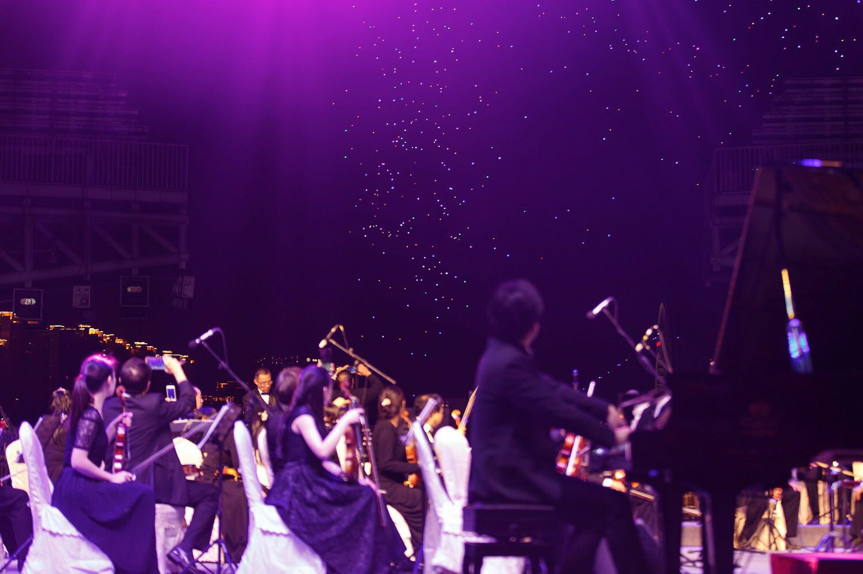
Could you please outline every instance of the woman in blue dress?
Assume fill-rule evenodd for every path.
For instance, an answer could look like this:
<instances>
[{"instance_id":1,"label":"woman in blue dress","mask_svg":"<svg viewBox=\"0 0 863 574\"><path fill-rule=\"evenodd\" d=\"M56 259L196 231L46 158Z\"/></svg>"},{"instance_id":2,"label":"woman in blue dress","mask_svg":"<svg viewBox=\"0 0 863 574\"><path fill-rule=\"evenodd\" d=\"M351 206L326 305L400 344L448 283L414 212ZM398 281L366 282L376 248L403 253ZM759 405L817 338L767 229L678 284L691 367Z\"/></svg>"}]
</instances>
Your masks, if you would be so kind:
<instances>
[{"instance_id":1,"label":"woman in blue dress","mask_svg":"<svg viewBox=\"0 0 863 574\"><path fill-rule=\"evenodd\" d=\"M118 423L130 425L132 421L131 413L122 414L105 426L101 416L102 407L106 398L114 394L116 386L115 363L105 356L93 355L84 361L74 384L63 470L55 486L52 502L82 535L102 550L112 562L118 574L152 574L158 572L155 536L155 494L149 487L135 482L133 475L125 471L112 473L102 468L109 442L115 434Z\"/></svg>"},{"instance_id":2,"label":"woman in blue dress","mask_svg":"<svg viewBox=\"0 0 863 574\"><path fill-rule=\"evenodd\" d=\"M317 367L307 367L302 373L290 407L279 426L278 456L284 463L265 502L274 506L290 530L312 548L322 559L330 573L369 574L387 572L404 559L405 548L387 512L382 527L377 507L377 495L370 485L348 482L338 465L331 460L338 442L349 426L359 422L363 410L353 409L344 414L328 435L323 426L323 407L331 401L333 382L326 370Z\"/></svg>"}]
</instances>

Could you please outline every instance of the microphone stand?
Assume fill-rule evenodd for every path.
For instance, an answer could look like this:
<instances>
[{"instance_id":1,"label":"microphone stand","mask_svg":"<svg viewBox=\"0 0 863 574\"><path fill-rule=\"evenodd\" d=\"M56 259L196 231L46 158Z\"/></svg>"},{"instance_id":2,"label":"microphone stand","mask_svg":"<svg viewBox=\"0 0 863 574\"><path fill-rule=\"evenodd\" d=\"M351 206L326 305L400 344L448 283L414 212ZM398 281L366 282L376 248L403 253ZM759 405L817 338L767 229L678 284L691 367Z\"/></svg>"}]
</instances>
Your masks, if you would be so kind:
<instances>
[{"instance_id":1,"label":"microphone stand","mask_svg":"<svg viewBox=\"0 0 863 574\"><path fill-rule=\"evenodd\" d=\"M366 360L354 352L353 349L340 344L328 336L325 341L342 351L350 357L364 364L372 371L392 384L396 386L396 381L375 367Z\"/></svg>"},{"instance_id":2,"label":"microphone stand","mask_svg":"<svg viewBox=\"0 0 863 574\"><path fill-rule=\"evenodd\" d=\"M600 311L608 318L617 332L636 353L639 362L646 371L664 386L665 384L665 377L659 374L654 366L638 348L636 344L620 325L615 317L611 314L607 306Z\"/></svg>"},{"instance_id":3,"label":"microphone stand","mask_svg":"<svg viewBox=\"0 0 863 574\"><path fill-rule=\"evenodd\" d=\"M221 566L224 554L231 566L231 570L235 571L222 536L223 523L222 510L223 479L224 471L222 460L223 443L219 440L216 444L219 458L218 462L219 468L217 515L219 522L219 535L217 539L209 544L198 559L194 559L187 567L182 570L181 574L191 571L204 555L209 548L216 544L218 549L217 562L217 572L221 573ZM252 401L256 401L266 412L267 407L261 398L252 393L250 386L233 371L227 362L227 356L223 359L211 348L205 340L201 340L200 344L208 351L217 362L220 369L225 371L252 397ZM224 334L219 330L222 335L223 343L225 338Z\"/></svg>"}]
</instances>

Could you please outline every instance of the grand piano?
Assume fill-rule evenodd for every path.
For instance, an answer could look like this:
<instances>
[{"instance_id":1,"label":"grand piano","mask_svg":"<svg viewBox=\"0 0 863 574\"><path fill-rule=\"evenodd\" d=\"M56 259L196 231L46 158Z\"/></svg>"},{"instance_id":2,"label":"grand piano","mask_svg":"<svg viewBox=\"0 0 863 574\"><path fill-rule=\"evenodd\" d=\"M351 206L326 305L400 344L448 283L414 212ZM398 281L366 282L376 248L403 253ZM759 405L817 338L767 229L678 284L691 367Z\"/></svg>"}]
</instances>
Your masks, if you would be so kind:
<instances>
[{"instance_id":1,"label":"grand piano","mask_svg":"<svg viewBox=\"0 0 863 574\"><path fill-rule=\"evenodd\" d=\"M680 374L669 377L666 390L672 394L672 411L663 429L633 432L630 447L630 476L653 485L659 492L663 528L665 573L680 572L681 495L688 490L698 492L702 500L705 573L731 574L734 568L733 539L735 500L739 491L748 487L784 485L794 467L806 466L815 456L830 449L863 449L863 294L863 171L836 166L775 164L761 167L754 187L712 363L713 374ZM801 320L811 348L812 373L796 373L790 362L786 328L788 321L781 271L788 269L796 316Z\"/></svg>"}]
</instances>

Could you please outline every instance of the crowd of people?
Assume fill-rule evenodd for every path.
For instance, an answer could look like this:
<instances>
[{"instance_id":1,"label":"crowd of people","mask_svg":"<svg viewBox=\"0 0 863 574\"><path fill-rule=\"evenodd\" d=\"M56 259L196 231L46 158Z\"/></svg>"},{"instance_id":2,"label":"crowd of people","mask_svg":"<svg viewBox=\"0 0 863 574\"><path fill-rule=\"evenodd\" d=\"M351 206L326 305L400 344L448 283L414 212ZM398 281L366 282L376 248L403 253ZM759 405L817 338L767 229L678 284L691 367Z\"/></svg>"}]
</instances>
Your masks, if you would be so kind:
<instances>
[{"instance_id":1,"label":"crowd of people","mask_svg":"<svg viewBox=\"0 0 863 574\"><path fill-rule=\"evenodd\" d=\"M426 394L415 398L410 412L403 389L380 380L365 364L328 370L320 366L286 367L275 376L263 367L254 372L254 388L243 398L244 421L250 430L258 459L272 477L265 483L266 503L274 507L288 528L319 556L329 572L388 572L411 567L422 546L428 499L418 475L421 470L406 441L411 423L431 399L439 404L423 423L429 443L446 420L440 395ZM231 561L239 562L246 546L249 516L232 432L221 443L205 445L202 464L191 473L173 448L172 420L213 415L201 406L201 392L188 381L182 364L170 355L163 356L164 369L175 381L175 401L151 390L152 372L146 361L133 356L121 365L110 356L94 355L84 359L71 392L59 388L51 397L50 411L35 427L54 489L52 502L77 530L106 554L117 572L150 574L158 571L154 530L156 503L194 509L182 539L166 556L175 565L195 573L194 550L204 550L210 543L221 491L222 533ZM630 430L625 416L613 405L539 373L531 347L539 334L544 305L537 289L522 279L499 286L487 310L492 333L477 369L475 402L467 433L472 452L469 492L470 503L527 503L553 506L562 527L558 561L562 572L591 572L599 540L606 539L617 573L650 571L636 528L631 500L624 493L556 472L554 460L559 447L550 428L576 432L597 445L609 447L627 442ZM2 483L0 487L0 534L7 549L25 562L32 528L26 493ZM374 446L365 453L375 462L375 476L349 476L339 451L359 427L361 434L354 442ZM743 535L750 536L763 512L765 496L750 500ZM126 431L125 470L112 470L118 427ZM410 537L400 535L388 514L380 514L380 497L406 522ZM801 487L794 483L782 493L783 504L793 511ZM152 455L162 450L166 453L151 463Z\"/></svg>"}]
</instances>

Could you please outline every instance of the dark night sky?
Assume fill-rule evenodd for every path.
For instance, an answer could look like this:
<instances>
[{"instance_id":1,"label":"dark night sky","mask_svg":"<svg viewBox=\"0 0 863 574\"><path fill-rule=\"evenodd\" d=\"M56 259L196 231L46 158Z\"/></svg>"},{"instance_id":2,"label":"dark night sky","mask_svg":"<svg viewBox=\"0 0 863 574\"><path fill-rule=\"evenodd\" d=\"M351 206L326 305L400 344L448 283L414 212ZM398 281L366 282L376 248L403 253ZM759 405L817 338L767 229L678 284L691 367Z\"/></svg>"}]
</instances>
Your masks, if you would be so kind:
<instances>
[{"instance_id":1,"label":"dark night sky","mask_svg":"<svg viewBox=\"0 0 863 574\"><path fill-rule=\"evenodd\" d=\"M452 396L468 393L485 334L483 307L495 283L519 275L535 281L545 295L548 313L536 350L540 364L561 378L575 366L587 377L601 376L630 354L605 321L587 322L583 312L611 293L620 300L622 324L635 335L654 322L660 301L669 305L677 336L704 355L710 355L726 285L705 286L704 188L714 147L748 144L773 91L788 77L861 75L860 3L854 0L803 3L750 0L739 4L706 0L488 2L304 1L228 2L0 1L0 67L112 72L152 131L152 139L190 145L191 272L198 280L190 312L153 308L143 334L155 345L175 347L216 323L228 330L232 362L247 375L256 356L309 353L334 322L344 323L355 348L413 392L436 390ZM631 364L613 371L605 395L651 382ZM677 345L678 359L686 369L705 369L705 361Z\"/></svg>"}]
</instances>

